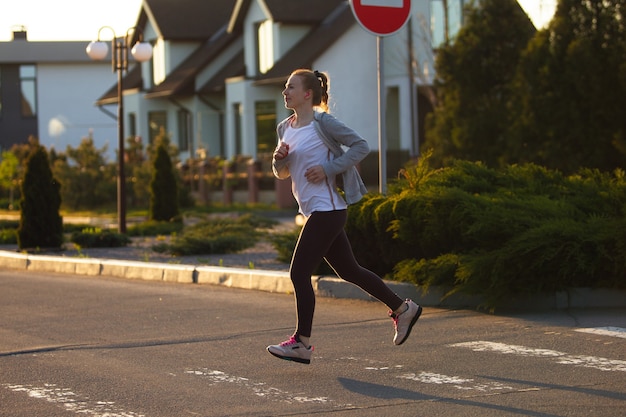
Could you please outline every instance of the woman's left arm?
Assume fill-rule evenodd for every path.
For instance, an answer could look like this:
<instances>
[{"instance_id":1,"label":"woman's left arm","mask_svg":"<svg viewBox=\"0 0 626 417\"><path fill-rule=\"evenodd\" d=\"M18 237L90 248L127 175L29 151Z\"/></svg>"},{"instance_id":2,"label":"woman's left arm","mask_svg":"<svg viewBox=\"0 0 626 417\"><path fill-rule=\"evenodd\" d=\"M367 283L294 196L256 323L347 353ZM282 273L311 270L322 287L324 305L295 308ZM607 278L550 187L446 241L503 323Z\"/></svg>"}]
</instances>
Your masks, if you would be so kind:
<instances>
[{"instance_id":1,"label":"woman's left arm","mask_svg":"<svg viewBox=\"0 0 626 417\"><path fill-rule=\"evenodd\" d=\"M367 141L363 138L355 131L333 116L328 114L322 114L319 121L322 132L324 135L331 136L327 139L334 140L338 143L337 147L343 154L322 165L324 171L328 177L336 175L348 170L351 167L356 165L364 159L369 153L370 149ZM347 151L342 152L340 144L348 147Z\"/></svg>"}]
</instances>

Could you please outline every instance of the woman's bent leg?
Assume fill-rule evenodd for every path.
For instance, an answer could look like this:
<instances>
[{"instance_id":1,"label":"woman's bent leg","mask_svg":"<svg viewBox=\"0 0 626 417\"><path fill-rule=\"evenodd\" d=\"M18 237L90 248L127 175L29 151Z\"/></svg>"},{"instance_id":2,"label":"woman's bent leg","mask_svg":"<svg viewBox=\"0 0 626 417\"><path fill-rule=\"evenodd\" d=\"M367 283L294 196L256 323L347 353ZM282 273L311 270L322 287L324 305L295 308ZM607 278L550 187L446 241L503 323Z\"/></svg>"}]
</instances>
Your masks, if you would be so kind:
<instances>
[{"instance_id":1,"label":"woman's bent leg","mask_svg":"<svg viewBox=\"0 0 626 417\"><path fill-rule=\"evenodd\" d=\"M341 232L337 237L329 249L325 257L326 260L335 271L339 277L358 286L362 289L388 306L393 312L402 305L404 301L388 287L380 277L371 271L359 265L354 256L350 243L343 228Z\"/></svg>"}]
</instances>

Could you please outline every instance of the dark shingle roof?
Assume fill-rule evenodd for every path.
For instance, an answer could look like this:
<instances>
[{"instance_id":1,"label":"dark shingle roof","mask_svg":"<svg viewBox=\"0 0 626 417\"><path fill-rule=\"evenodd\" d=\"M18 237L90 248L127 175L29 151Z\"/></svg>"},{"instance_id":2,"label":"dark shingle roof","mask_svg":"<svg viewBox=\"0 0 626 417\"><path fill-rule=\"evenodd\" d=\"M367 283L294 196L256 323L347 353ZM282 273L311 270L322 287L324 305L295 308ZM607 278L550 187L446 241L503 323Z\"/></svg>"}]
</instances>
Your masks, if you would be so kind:
<instances>
[{"instance_id":1,"label":"dark shingle roof","mask_svg":"<svg viewBox=\"0 0 626 417\"><path fill-rule=\"evenodd\" d=\"M290 0L264 0L272 16L272 20L283 23L318 23L328 16L335 8L342 3L348 4L347 0L300 0L296 1Z\"/></svg>"},{"instance_id":2,"label":"dark shingle roof","mask_svg":"<svg viewBox=\"0 0 626 417\"><path fill-rule=\"evenodd\" d=\"M141 65L135 65L131 68L130 68L127 74L123 80L123 86L124 90L138 89L142 87L142 82ZM117 92L117 83L107 91L107 92L96 101L96 105L101 105L114 104L118 103Z\"/></svg>"},{"instance_id":3,"label":"dark shingle roof","mask_svg":"<svg viewBox=\"0 0 626 417\"><path fill-rule=\"evenodd\" d=\"M225 80L229 78L241 76L245 75L244 51L242 50L235 56L217 73L208 81L204 85L199 88L198 93L201 94L206 94L222 92L225 90Z\"/></svg>"},{"instance_id":4,"label":"dark shingle roof","mask_svg":"<svg viewBox=\"0 0 626 417\"><path fill-rule=\"evenodd\" d=\"M164 81L147 92L146 98L169 97L179 95L207 94L224 91L224 81L228 78L245 75L245 67L243 50L239 51L230 61L209 80L195 91L196 75L240 36L242 28L241 23L253 0L180 0L176 2L169 0L144 0L143 10L138 21L138 25L146 24L149 13L161 36L170 40L203 40L202 45L166 77ZM292 48L265 74L256 77L256 84L282 84L295 68L310 68L312 64L332 43L338 39L356 22L347 0L262 0L270 13L274 21L292 24L309 24L313 29ZM124 79L125 89L137 88L141 87L141 73L137 65ZM98 100L98 104L117 104L117 91L115 86Z\"/></svg>"},{"instance_id":5,"label":"dark shingle roof","mask_svg":"<svg viewBox=\"0 0 626 417\"><path fill-rule=\"evenodd\" d=\"M271 19L276 22L291 24L316 24L320 22L338 6L342 3L348 4L347 0L263 0L270 14ZM237 0L233 13L230 19L229 30L241 30L244 18L247 12L252 0Z\"/></svg>"},{"instance_id":6,"label":"dark shingle roof","mask_svg":"<svg viewBox=\"0 0 626 417\"><path fill-rule=\"evenodd\" d=\"M232 13L236 0L143 0L142 11L141 15L146 14L150 15L158 33L164 40L199 40L203 41L209 38L228 21Z\"/></svg>"}]
</instances>

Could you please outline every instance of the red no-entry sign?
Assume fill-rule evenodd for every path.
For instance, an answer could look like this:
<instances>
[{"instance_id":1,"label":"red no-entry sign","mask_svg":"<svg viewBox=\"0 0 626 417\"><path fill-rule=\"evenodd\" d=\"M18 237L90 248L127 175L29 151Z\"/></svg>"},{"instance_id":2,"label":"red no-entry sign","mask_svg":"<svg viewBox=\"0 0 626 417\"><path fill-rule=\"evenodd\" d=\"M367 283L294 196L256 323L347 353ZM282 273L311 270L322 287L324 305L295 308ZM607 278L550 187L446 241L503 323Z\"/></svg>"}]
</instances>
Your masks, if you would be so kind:
<instances>
[{"instance_id":1,"label":"red no-entry sign","mask_svg":"<svg viewBox=\"0 0 626 417\"><path fill-rule=\"evenodd\" d=\"M386 36L394 34L398 31L405 25L409 18L411 13L411 0L350 0L350 4L355 17L362 27L373 34L379 36Z\"/></svg>"}]
</instances>

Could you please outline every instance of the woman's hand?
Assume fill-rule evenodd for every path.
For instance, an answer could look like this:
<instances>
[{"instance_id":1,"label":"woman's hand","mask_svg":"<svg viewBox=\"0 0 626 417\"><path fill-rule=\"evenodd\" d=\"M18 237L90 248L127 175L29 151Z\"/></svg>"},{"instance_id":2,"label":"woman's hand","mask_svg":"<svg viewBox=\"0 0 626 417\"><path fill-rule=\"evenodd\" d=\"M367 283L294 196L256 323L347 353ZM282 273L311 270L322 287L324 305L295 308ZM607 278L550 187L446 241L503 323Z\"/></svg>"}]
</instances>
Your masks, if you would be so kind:
<instances>
[{"instance_id":1,"label":"woman's hand","mask_svg":"<svg viewBox=\"0 0 626 417\"><path fill-rule=\"evenodd\" d=\"M289 145L283 141L282 140L275 150L273 156L275 160L281 160L287 157L289 152Z\"/></svg>"},{"instance_id":2,"label":"woman's hand","mask_svg":"<svg viewBox=\"0 0 626 417\"><path fill-rule=\"evenodd\" d=\"M315 184L320 183L326 179L326 175L321 165L317 165L307 169L304 175L307 180L308 181Z\"/></svg>"}]
</instances>

